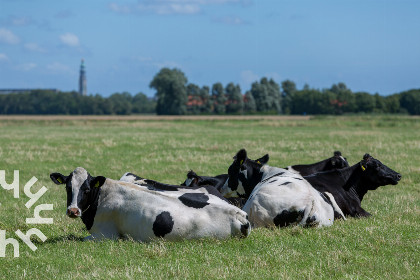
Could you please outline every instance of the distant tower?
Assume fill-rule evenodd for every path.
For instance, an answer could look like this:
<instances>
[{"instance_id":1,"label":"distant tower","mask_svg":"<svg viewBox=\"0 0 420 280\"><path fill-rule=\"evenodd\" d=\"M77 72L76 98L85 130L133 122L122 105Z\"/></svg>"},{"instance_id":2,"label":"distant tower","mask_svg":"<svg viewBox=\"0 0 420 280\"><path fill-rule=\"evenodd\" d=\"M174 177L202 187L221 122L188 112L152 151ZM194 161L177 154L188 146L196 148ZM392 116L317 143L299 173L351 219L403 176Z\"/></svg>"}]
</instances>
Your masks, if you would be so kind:
<instances>
[{"instance_id":1,"label":"distant tower","mask_svg":"<svg viewBox=\"0 0 420 280\"><path fill-rule=\"evenodd\" d=\"M85 70L84 61L82 58L81 63L80 69L79 84L79 94L83 96L86 96L87 94L87 86L86 75Z\"/></svg>"}]
</instances>

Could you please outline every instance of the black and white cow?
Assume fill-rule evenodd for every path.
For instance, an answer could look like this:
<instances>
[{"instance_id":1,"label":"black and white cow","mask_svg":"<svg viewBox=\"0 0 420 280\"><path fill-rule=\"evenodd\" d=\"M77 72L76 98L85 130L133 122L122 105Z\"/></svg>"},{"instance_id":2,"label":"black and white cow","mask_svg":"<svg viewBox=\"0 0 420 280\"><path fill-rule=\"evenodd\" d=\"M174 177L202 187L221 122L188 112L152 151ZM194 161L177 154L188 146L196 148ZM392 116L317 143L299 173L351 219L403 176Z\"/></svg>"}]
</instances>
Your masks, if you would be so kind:
<instances>
[{"instance_id":1,"label":"black and white cow","mask_svg":"<svg viewBox=\"0 0 420 280\"><path fill-rule=\"evenodd\" d=\"M319 172L337 169L341 169L346 167L350 167L346 159L342 155L340 151L335 151L333 157L311 164L307 164L303 165L303 164L289 166L284 169L286 169L292 172L296 172L302 174L300 175L305 176Z\"/></svg>"},{"instance_id":2,"label":"black and white cow","mask_svg":"<svg viewBox=\"0 0 420 280\"><path fill-rule=\"evenodd\" d=\"M85 239L99 239L105 238L114 239L129 236L138 241L147 241L158 238L172 240L191 239L207 237L220 238L226 238L232 236L247 236L250 232L251 228L245 212L231 205L216 195L195 190L185 192L162 188L158 185L136 184L114 180L100 176L93 177L84 168L78 167L67 177L59 173L53 173L49 176L55 184L65 184L67 193L67 215L72 218L80 217L91 235Z\"/></svg>"},{"instance_id":3,"label":"black and white cow","mask_svg":"<svg viewBox=\"0 0 420 280\"><path fill-rule=\"evenodd\" d=\"M376 190L379 186L392 185L396 185L401 178L401 174L399 174L368 154L365 154L362 161L350 167L329 171L317 173L304 177L314 188L321 192L327 192L331 193L340 208L345 215L353 217L364 217L371 215L361 207L361 202L365 194L370 190Z\"/></svg>"},{"instance_id":4,"label":"black and white cow","mask_svg":"<svg viewBox=\"0 0 420 280\"><path fill-rule=\"evenodd\" d=\"M188 172L186 181L180 185L186 186L190 186L193 181L196 185L200 186L201 185L207 185L212 186L218 190L220 192L222 188L229 176L228 174L224 174L213 176L215 177L207 176L199 176L192 170ZM269 160L269 155L267 154L262 157L255 160L257 162L262 164L266 164Z\"/></svg>"},{"instance_id":5,"label":"black and white cow","mask_svg":"<svg viewBox=\"0 0 420 280\"><path fill-rule=\"evenodd\" d=\"M334 218L345 217L337 205L332 195L326 192L322 193L316 190L299 174L294 173L282 168L272 167L249 159L244 149L238 152L232 164L229 168L228 173L229 177L222 189L222 195L226 197L243 197L248 199L243 208L244 211L248 213L249 219L254 227L269 226L277 226L281 227L291 225L314 226L329 226L333 224Z\"/></svg>"}]
</instances>

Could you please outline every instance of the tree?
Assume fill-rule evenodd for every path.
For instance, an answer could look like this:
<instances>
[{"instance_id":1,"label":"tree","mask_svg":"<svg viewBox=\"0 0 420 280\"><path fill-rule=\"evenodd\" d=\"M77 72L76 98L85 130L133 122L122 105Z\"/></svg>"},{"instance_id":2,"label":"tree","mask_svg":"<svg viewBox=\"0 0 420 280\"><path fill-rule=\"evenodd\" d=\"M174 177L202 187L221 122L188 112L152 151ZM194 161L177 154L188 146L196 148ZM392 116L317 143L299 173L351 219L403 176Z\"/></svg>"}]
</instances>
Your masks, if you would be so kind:
<instances>
[{"instance_id":1,"label":"tree","mask_svg":"<svg viewBox=\"0 0 420 280\"><path fill-rule=\"evenodd\" d=\"M199 114L201 111L202 101L201 96L200 87L194 84L188 84L187 89L187 112L190 114Z\"/></svg>"},{"instance_id":2,"label":"tree","mask_svg":"<svg viewBox=\"0 0 420 280\"><path fill-rule=\"evenodd\" d=\"M282 93L282 112L285 114L290 114L292 109L291 107L292 105L291 103L293 98L293 94L297 91L296 85L293 81L287 80L286 80L281 83L282 90L283 88L281 95Z\"/></svg>"},{"instance_id":3,"label":"tree","mask_svg":"<svg viewBox=\"0 0 420 280\"><path fill-rule=\"evenodd\" d=\"M157 100L156 111L158 115L181 115L186 113L187 93L186 87L187 79L183 72L177 69L162 68L158 74L156 74L154 78L150 84L150 87L156 89L156 96Z\"/></svg>"},{"instance_id":4,"label":"tree","mask_svg":"<svg viewBox=\"0 0 420 280\"><path fill-rule=\"evenodd\" d=\"M374 111L375 107L375 97L372 95L368 93L364 92L358 92L354 94L355 98L355 112L358 112L371 113Z\"/></svg>"},{"instance_id":5,"label":"tree","mask_svg":"<svg viewBox=\"0 0 420 280\"><path fill-rule=\"evenodd\" d=\"M239 85L234 85L233 83L229 83L226 87L225 93L226 91L227 101L226 112L229 114L242 114L243 110L243 97L241 91L241 89Z\"/></svg>"},{"instance_id":6,"label":"tree","mask_svg":"<svg viewBox=\"0 0 420 280\"><path fill-rule=\"evenodd\" d=\"M256 112L256 107L255 100L251 92L249 91L247 91L244 97L244 112L248 113L252 113L251 114Z\"/></svg>"},{"instance_id":7,"label":"tree","mask_svg":"<svg viewBox=\"0 0 420 280\"><path fill-rule=\"evenodd\" d=\"M226 111L226 105L227 99L225 94L224 89L222 84L218 82L218 83L213 84L212 89L212 96L214 108L214 112L217 114L224 114Z\"/></svg>"},{"instance_id":8,"label":"tree","mask_svg":"<svg viewBox=\"0 0 420 280\"><path fill-rule=\"evenodd\" d=\"M355 110L356 105L355 101L355 97L351 90L347 88L345 84L343 83L339 83L337 84L333 84L333 85L329 90L337 96L337 99L333 101L333 105L335 106L336 110L335 114L342 114L348 112L354 112Z\"/></svg>"},{"instance_id":9,"label":"tree","mask_svg":"<svg viewBox=\"0 0 420 280\"><path fill-rule=\"evenodd\" d=\"M133 97L132 102L132 113L141 114L147 114L154 113L156 110L156 103L153 99L149 98L144 94L140 92Z\"/></svg>"},{"instance_id":10,"label":"tree","mask_svg":"<svg viewBox=\"0 0 420 280\"><path fill-rule=\"evenodd\" d=\"M251 92L255 100L256 106L258 112L275 113L281 113L281 97L280 88L278 84L272 79L268 80L264 77L258 82L254 82L251 86Z\"/></svg>"},{"instance_id":11,"label":"tree","mask_svg":"<svg viewBox=\"0 0 420 280\"><path fill-rule=\"evenodd\" d=\"M411 90L403 92L400 95L400 106L408 111L409 114L414 115L420 115L420 89L416 90Z\"/></svg>"},{"instance_id":12,"label":"tree","mask_svg":"<svg viewBox=\"0 0 420 280\"><path fill-rule=\"evenodd\" d=\"M213 109L213 104L210 95L210 88L207 86L203 86L200 90L200 94L203 104L201 108L201 112L204 113L211 113Z\"/></svg>"}]
</instances>

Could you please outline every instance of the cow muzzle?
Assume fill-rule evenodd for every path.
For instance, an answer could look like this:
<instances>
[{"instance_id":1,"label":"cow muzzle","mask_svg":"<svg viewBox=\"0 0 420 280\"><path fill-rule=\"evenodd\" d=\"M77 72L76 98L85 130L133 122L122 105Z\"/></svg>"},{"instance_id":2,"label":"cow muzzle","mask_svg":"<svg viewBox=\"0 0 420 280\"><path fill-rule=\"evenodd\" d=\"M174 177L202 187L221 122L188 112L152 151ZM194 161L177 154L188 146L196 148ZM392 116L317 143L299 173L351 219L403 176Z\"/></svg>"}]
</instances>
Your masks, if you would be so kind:
<instances>
[{"instance_id":1,"label":"cow muzzle","mask_svg":"<svg viewBox=\"0 0 420 280\"><path fill-rule=\"evenodd\" d=\"M81 212L79 208L68 208L66 214L71 218L77 218L81 216Z\"/></svg>"}]
</instances>

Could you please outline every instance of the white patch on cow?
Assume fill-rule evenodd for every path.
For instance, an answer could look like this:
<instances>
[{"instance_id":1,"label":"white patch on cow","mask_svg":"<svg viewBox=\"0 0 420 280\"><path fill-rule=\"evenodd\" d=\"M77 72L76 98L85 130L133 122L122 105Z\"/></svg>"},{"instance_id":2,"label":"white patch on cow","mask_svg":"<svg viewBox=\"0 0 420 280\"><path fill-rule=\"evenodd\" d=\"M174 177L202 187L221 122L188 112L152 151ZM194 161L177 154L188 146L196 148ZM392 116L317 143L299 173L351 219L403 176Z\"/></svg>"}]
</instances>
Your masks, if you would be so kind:
<instances>
[{"instance_id":1,"label":"white patch on cow","mask_svg":"<svg viewBox=\"0 0 420 280\"><path fill-rule=\"evenodd\" d=\"M292 166L288 166L287 168L286 166L286 170L287 170L292 173L299 174L300 174L300 172L294 169L293 168Z\"/></svg>"},{"instance_id":2,"label":"white patch on cow","mask_svg":"<svg viewBox=\"0 0 420 280\"><path fill-rule=\"evenodd\" d=\"M244 211L248 213L251 224L255 227L274 226L274 218L285 210L290 211L299 211L303 213L303 218L299 221L295 221L300 225L306 225L307 218L314 218L313 225L319 226L331 226L334 220L334 214L333 207L322 199L319 193L300 175L289 171L285 169L264 165L261 169L263 176L261 182L257 184L243 208ZM266 179L275 177L276 179L274 182ZM274 175L281 173L278 177Z\"/></svg>"},{"instance_id":3,"label":"white patch on cow","mask_svg":"<svg viewBox=\"0 0 420 280\"><path fill-rule=\"evenodd\" d=\"M81 216L82 212L77 203L77 200L79 192L81 187L88 177L88 173L85 169L81 167L77 167L74 171L73 170L71 183L72 191L72 200L70 206L68 206L67 210L74 208L78 209L79 213L79 217Z\"/></svg>"},{"instance_id":4,"label":"white patch on cow","mask_svg":"<svg viewBox=\"0 0 420 280\"><path fill-rule=\"evenodd\" d=\"M132 175L128 175L129 173L130 172L126 172L119 180L120 181L126 182L133 183L140 185L146 185L146 183L144 179L139 179L141 180L136 179L136 177Z\"/></svg>"},{"instance_id":5,"label":"white patch on cow","mask_svg":"<svg viewBox=\"0 0 420 280\"><path fill-rule=\"evenodd\" d=\"M334 210L340 214L345 221L346 219L346 218L341 209L336 202L333 195L332 194L328 192L324 192L324 194L328 196L333 206Z\"/></svg>"},{"instance_id":6,"label":"white patch on cow","mask_svg":"<svg viewBox=\"0 0 420 280\"><path fill-rule=\"evenodd\" d=\"M229 178L228 178L222 187L220 191L222 196L226 198L228 198L232 197L232 195L236 192L234 191L228 186Z\"/></svg>"}]
</instances>

